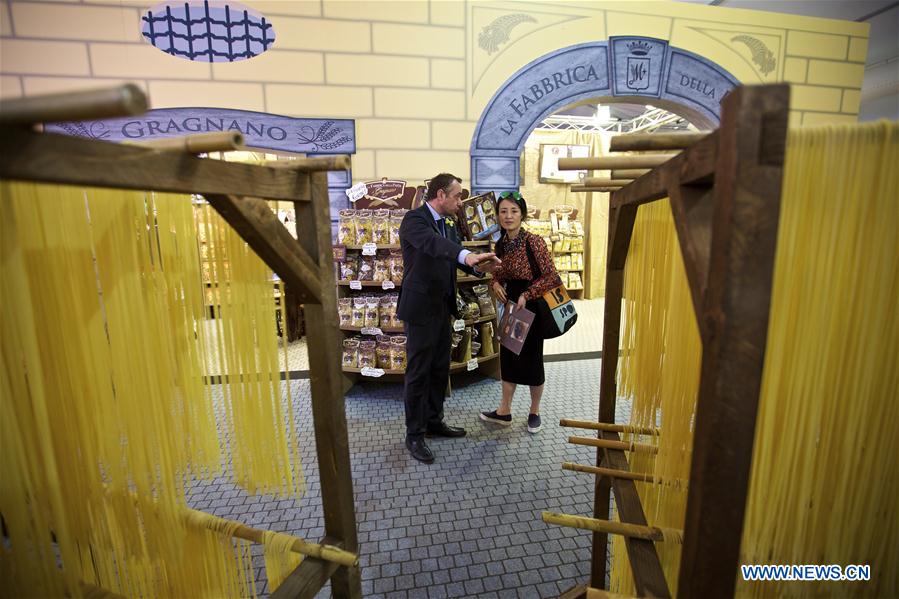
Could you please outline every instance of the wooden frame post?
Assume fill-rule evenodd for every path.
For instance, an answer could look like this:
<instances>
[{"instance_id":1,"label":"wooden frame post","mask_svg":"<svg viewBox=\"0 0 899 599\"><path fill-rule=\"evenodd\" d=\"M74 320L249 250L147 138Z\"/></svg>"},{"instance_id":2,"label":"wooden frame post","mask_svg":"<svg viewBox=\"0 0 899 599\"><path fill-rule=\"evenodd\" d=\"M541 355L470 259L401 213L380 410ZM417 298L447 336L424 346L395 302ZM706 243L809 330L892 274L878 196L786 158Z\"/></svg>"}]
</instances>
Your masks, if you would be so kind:
<instances>
[{"instance_id":1,"label":"wooden frame post","mask_svg":"<svg viewBox=\"0 0 899 599\"><path fill-rule=\"evenodd\" d=\"M312 202L295 202L297 235L303 249L316 263L320 285L320 303L305 303L307 345L315 350L309 351L311 392L316 442L321 481L326 538L343 549L358 553L348 438L340 358L341 339L337 311L337 287L333 268L327 175L324 171L308 175L297 173L298 177L310 177ZM359 567L340 566L330 572L333 597L361 597L361 578ZM291 577L302 581L306 576L301 565L274 594L272 598L314 596L320 588L311 589L311 595L297 594L287 584Z\"/></svg>"},{"instance_id":2,"label":"wooden frame post","mask_svg":"<svg viewBox=\"0 0 899 599\"><path fill-rule=\"evenodd\" d=\"M738 87L724 101L718 143L707 284L702 308L703 354L686 513L678 597L732 597L736 581L765 352L778 228L788 119L789 89L786 85Z\"/></svg>"},{"instance_id":3,"label":"wooden frame post","mask_svg":"<svg viewBox=\"0 0 899 599\"><path fill-rule=\"evenodd\" d=\"M735 588L767 334L788 123L789 87L782 84L738 87L723 100L721 128L701 138L684 151L611 195L599 416L599 423L614 423L623 271L638 206L669 196L703 348L692 459L678 592L678 597L732 597ZM645 525L644 515L632 480L602 476L595 483L594 517L608 520L610 491L614 489L621 523ZM638 595L665 596L669 595L654 546L640 547L637 539L628 539L627 547ZM594 532L590 587L604 587L607 534ZM628 471L627 460L621 450L598 449L596 466ZM600 159L560 159L561 169L594 168L581 162ZM654 150L684 147L659 141L652 140ZM601 429L600 439L620 440L617 432Z\"/></svg>"}]
</instances>

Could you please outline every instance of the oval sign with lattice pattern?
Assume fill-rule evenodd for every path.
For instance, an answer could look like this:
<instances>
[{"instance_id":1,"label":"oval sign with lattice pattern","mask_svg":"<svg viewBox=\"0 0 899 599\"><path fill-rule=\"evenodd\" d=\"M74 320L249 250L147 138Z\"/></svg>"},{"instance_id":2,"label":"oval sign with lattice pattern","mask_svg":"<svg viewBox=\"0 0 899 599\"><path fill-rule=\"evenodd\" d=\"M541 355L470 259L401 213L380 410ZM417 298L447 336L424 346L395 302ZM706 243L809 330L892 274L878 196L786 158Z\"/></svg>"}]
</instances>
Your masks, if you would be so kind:
<instances>
[{"instance_id":1,"label":"oval sign with lattice pattern","mask_svg":"<svg viewBox=\"0 0 899 599\"><path fill-rule=\"evenodd\" d=\"M257 11L236 2L211 2L207 1L175 2L159 4L145 11L141 17L141 30L146 41L163 52L185 59L204 62L233 62L254 57L270 49L275 41L275 29L267 18Z\"/></svg>"}]
</instances>

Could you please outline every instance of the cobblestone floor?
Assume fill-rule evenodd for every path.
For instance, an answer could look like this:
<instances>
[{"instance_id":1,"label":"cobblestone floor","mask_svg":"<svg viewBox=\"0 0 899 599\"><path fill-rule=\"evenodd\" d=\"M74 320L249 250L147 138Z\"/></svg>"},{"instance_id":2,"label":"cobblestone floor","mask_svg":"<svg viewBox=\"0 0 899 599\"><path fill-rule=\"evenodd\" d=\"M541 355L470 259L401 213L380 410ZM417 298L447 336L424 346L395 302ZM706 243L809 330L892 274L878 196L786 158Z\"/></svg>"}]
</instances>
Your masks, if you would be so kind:
<instances>
[{"instance_id":1,"label":"cobblestone floor","mask_svg":"<svg viewBox=\"0 0 899 599\"><path fill-rule=\"evenodd\" d=\"M364 595L368 597L404 598L425 597L552 597L588 577L590 552L590 534L542 523L542 510L588 515L592 510L592 476L560 470L562 461L593 463L594 451L566 443L571 430L558 427L560 417L596 419L598 401L599 359L547 363L546 390L541 410L545 429L533 436L525 430L529 400L526 389L521 389L513 404L513 426L501 427L480 422L477 413L497 407L501 383L491 379L477 380L455 390L445 406L446 422L469 430L466 438L428 440L437 457L431 466L412 460L403 446L404 423L402 385L368 383L355 386L347 395L346 403ZM303 441L302 456L308 492L300 501L250 495L224 480L195 483L190 498L190 506L254 526L280 531L317 541L324 532L312 423L308 380L291 381L296 423ZM268 595L261 552L254 559L258 593ZM626 421L630 406L619 401L618 422Z\"/></svg>"}]
</instances>

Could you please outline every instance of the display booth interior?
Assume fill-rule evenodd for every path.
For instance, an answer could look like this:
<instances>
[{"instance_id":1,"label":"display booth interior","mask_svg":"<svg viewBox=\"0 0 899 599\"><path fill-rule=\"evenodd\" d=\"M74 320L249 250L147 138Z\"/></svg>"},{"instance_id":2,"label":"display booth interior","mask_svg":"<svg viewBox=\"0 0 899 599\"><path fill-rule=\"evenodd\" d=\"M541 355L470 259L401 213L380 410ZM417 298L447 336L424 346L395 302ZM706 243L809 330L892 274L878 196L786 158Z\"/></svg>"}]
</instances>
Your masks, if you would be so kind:
<instances>
[{"instance_id":1,"label":"display booth interior","mask_svg":"<svg viewBox=\"0 0 899 599\"><path fill-rule=\"evenodd\" d=\"M194 156L198 152L235 149L234 135L205 137L203 149L186 142L177 147L140 147L34 131L34 123L142 114L147 99L135 85L110 90L5 101L0 116L0 169L2 201L4 399L2 403L4 555L2 565L5 591L18 596L255 596L250 544L262 544L270 593L275 597L312 597L330 580L334 596L360 597L361 591L353 494L339 355L340 349L326 171L350 168L348 156L294 160L287 167L233 163ZM305 305L308 342L323 351L310 352L312 411L324 517L324 538L308 540L252 527L187 508L189 480L224 476L250 492L298 498L304 486L288 386L278 367L272 272ZM217 382L207 375L208 290L216 293L219 356L226 368ZM279 220L269 201L290 202L297 216L296 237ZM191 201L202 197L221 219L197 219Z\"/></svg>"}]
</instances>

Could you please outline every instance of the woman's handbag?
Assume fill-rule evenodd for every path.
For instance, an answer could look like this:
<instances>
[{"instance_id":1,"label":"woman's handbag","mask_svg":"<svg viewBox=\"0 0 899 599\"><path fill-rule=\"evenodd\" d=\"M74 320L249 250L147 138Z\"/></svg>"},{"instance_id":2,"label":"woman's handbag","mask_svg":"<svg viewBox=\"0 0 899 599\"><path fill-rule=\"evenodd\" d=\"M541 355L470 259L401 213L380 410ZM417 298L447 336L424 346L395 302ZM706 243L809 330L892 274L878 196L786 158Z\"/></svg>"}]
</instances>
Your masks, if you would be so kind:
<instances>
[{"instance_id":1,"label":"woman's handbag","mask_svg":"<svg viewBox=\"0 0 899 599\"><path fill-rule=\"evenodd\" d=\"M537 328L545 340L561 336L569 330L577 321L577 313L564 285L560 284L532 302L536 314ZM536 277L542 276L542 272L532 252L530 244L526 239L525 247L532 272L537 273Z\"/></svg>"}]
</instances>

